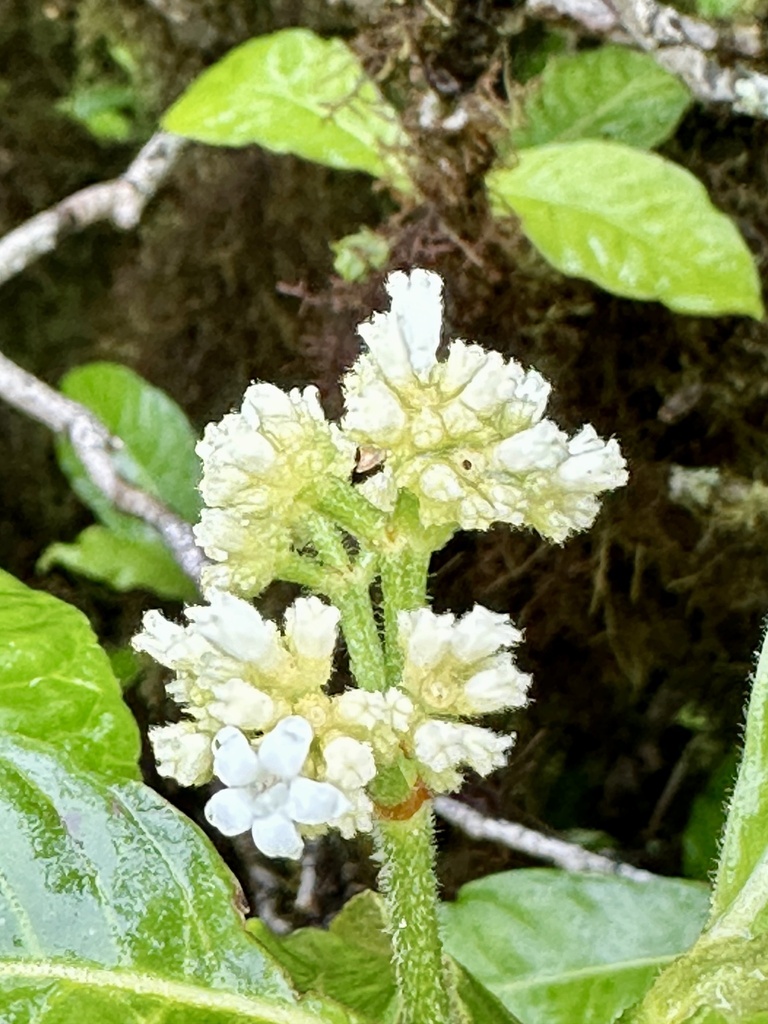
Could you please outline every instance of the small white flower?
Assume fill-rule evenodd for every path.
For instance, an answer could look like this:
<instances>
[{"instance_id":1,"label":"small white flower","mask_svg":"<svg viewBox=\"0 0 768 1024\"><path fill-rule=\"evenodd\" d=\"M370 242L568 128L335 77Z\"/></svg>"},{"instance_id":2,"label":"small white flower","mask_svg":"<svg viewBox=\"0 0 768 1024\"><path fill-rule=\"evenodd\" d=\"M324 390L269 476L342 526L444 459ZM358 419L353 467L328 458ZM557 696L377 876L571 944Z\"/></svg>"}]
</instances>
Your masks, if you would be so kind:
<instances>
[{"instance_id":1,"label":"small white flower","mask_svg":"<svg viewBox=\"0 0 768 1024\"><path fill-rule=\"evenodd\" d=\"M213 682L210 688L213 699L206 707L207 714L223 724L250 730L262 730L275 718L275 704L271 697L243 679L235 677L220 683Z\"/></svg>"},{"instance_id":2,"label":"small white flower","mask_svg":"<svg viewBox=\"0 0 768 1024\"><path fill-rule=\"evenodd\" d=\"M465 765L483 776L506 764L506 752L514 743L514 735L500 735L482 727L439 720L430 720L417 729L415 735L415 750L417 759L435 773L441 773Z\"/></svg>"},{"instance_id":3,"label":"small white flower","mask_svg":"<svg viewBox=\"0 0 768 1024\"><path fill-rule=\"evenodd\" d=\"M184 627L169 621L157 609L145 613L142 623L143 629L130 641L135 650L146 653L161 664L175 670L183 665L194 664L209 647L202 637L191 635Z\"/></svg>"},{"instance_id":4,"label":"small white flower","mask_svg":"<svg viewBox=\"0 0 768 1024\"><path fill-rule=\"evenodd\" d=\"M360 789L373 779L376 773L376 766L373 756L371 745L346 736L338 736L325 745L323 753L326 764L325 779L344 791Z\"/></svg>"},{"instance_id":5,"label":"small white flower","mask_svg":"<svg viewBox=\"0 0 768 1024\"><path fill-rule=\"evenodd\" d=\"M467 663L475 662L496 652L499 648L515 646L521 642L523 633L514 626L506 615L494 612L481 605L475 605L472 610L461 617L452 629L451 644L452 650L458 658Z\"/></svg>"},{"instance_id":6,"label":"small white flower","mask_svg":"<svg viewBox=\"0 0 768 1024\"><path fill-rule=\"evenodd\" d=\"M261 741L257 752L240 730L229 726L219 731L214 740L214 772L227 788L216 793L205 805L205 815L210 824L226 835L234 836L250 830L255 846L268 857L300 858L304 843L295 824L321 826L342 815L349 808L349 801L339 789L327 782L319 782L299 775L308 755L313 735L310 724L299 716L290 716L282 720Z\"/></svg>"},{"instance_id":7,"label":"small white flower","mask_svg":"<svg viewBox=\"0 0 768 1024\"><path fill-rule=\"evenodd\" d=\"M150 728L149 737L157 763L157 771L161 776L173 778L182 786L194 786L202 784L210 779L212 770L211 736L198 730L194 722L183 721L168 725Z\"/></svg>"},{"instance_id":8,"label":"small white flower","mask_svg":"<svg viewBox=\"0 0 768 1024\"><path fill-rule=\"evenodd\" d=\"M440 342L442 319L442 281L439 275L418 268L409 274L400 271L390 274L385 284L392 301L390 312L374 314L369 321L360 325L358 330L385 379L395 382L406 380L415 375L424 379L436 361L436 352Z\"/></svg>"},{"instance_id":9,"label":"small white flower","mask_svg":"<svg viewBox=\"0 0 768 1024\"><path fill-rule=\"evenodd\" d=\"M420 706L433 714L462 717L524 706L532 678L518 669L510 652L503 650L518 643L523 636L505 616L477 605L458 621L450 613L438 615L427 608L398 614L399 642L405 654L402 684Z\"/></svg>"},{"instance_id":10,"label":"small white flower","mask_svg":"<svg viewBox=\"0 0 768 1024\"><path fill-rule=\"evenodd\" d=\"M188 607L185 614L194 627L195 631L224 653L239 661L257 663L265 672L277 666L281 659L277 627L272 621L264 619L249 602L224 591L210 590L207 594L209 605Z\"/></svg>"},{"instance_id":11,"label":"small white flower","mask_svg":"<svg viewBox=\"0 0 768 1024\"><path fill-rule=\"evenodd\" d=\"M312 660L331 659L337 638L337 629L340 618L340 611L333 606L324 603L318 598L314 596L307 598L299 598L286 610L284 632L292 647L301 657Z\"/></svg>"}]
</instances>

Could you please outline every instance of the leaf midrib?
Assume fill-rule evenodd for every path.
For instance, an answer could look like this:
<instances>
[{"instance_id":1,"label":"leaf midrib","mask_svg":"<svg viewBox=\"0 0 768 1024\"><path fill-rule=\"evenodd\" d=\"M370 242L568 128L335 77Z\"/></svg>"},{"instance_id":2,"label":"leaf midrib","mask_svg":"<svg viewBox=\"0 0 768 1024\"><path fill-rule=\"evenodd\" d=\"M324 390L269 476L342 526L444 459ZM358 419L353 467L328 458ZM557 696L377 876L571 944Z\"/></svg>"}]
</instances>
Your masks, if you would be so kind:
<instances>
[{"instance_id":1,"label":"leaf midrib","mask_svg":"<svg viewBox=\"0 0 768 1024\"><path fill-rule=\"evenodd\" d=\"M590 965L553 974L526 975L514 980L500 984L487 983L490 988L497 993L512 993L554 984L563 984L582 979L587 980L625 971L646 967L663 967L680 957L682 953L675 953L662 956L619 961L611 963ZM475 971L476 976L482 981L482 973Z\"/></svg>"},{"instance_id":2,"label":"leaf midrib","mask_svg":"<svg viewBox=\"0 0 768 1024\"><path fill-rule=\"evenodd\" d=\"M0 963L0 983L5 979L24 981L61 982L88 987L165 999L177 1006L182 1004L191 1008L202 1008L239 1014L255 1021L267 1021L271 1024L318 1024L318 1015L308 1013L296 1005L285 1004L216 989L204 988L187 983L133 971L125 968L110 969L61 963L54 961L19 960Z\"/></svg>"}]
</instances>

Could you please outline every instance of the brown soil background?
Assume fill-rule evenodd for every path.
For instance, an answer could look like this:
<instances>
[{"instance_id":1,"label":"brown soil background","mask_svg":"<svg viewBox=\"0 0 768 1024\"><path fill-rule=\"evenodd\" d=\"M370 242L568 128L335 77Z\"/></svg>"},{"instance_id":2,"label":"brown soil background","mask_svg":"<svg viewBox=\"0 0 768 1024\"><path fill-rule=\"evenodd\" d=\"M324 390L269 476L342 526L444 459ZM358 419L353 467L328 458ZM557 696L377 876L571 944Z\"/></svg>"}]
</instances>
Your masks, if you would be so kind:
<instances>
[{"instance_id":1,"label":"brown soil background","mask_svg":"<svg viewBox=\"0 0 768 1024\"><path fill-rule=\"evenodd\" d=\"M0 6L0 230L4 232L77 188L114 175L127 165L142 141L103 146L53 108L77 81L115 72L106 54L117 41L130 48L140 66L138 131L146 136L158 116L199 70L251 35L295 24L354 38L359 54L409 112L428 82L475 98L477 114L464 134L449 141L416 137L426 204L401 215L366 176L333 171L260 151L190 148L135 234L121 235L105 225L73 238L5 286L0 314L1 349L52 384L69 368L97 358L123 362L172 395L199 429L231 408L251 379L269 379L283 386L317 382L331 412L338 411L337 375L356 355L355 324L383 302L382 275L358 286L334 278L328 244L364 224L382 226L392 245L391 267L428 266L447 279L447 335L478 340L541 370L554 384L551 414L568 431L588 422L620 439L632 471L629 487L609 497L595 529L559 548L505 529L458 537L433 560L431 588L437 610L465 611L475 600L509 614L527 631L521 662L535 677L535 702L525 713L496 723L520 733L510 766L487 780L470 782L464 796L476 807L546 831L592 830L624 858L663 874L681 873L681 836L693 799L738 740L749 673L768 602L768 528L759 513L747 524L697 516L667 499L669 465L717 466L749 481L768 477L768 331L746 318L704 319L674 315L658 305L621 300L550 270L515 230L492 224L479 185L490 154L489 131L503 99L498 65L515 5L501 2L459 5L468 12L448 29L431 23L422 4L406 4L387 17L364 22L361 12L319 2L200 2L187 22L175 26L143 0L1 1ZM3 460L0 565L84 609L106 644L119 647L135 632L141 611L158 603L148 594L121 595L62 573L37 576L34 562L49 541L70 538L91 521L58 471L47 432L0 404L0 448ZM768 124L694 106L662 153L696 173L720 208L735 218L762 270L768 255ZM440 868L446 896L471 877L526 863L520 857L441 827ZM318 917L374 878L364 850L330 839L320 851ZM142 723L163 720L161 680L148 677L127 694ZM163 791L199 820L202 794L172 792ZM255 883L246 858L225 850L248 889ZM296 878L286 869L280 901L289 910ZM533 26L515 44L532 47L540 30ZM437 155L448 158L451 174L432 171Z\"/></svg>"}]
</instances>

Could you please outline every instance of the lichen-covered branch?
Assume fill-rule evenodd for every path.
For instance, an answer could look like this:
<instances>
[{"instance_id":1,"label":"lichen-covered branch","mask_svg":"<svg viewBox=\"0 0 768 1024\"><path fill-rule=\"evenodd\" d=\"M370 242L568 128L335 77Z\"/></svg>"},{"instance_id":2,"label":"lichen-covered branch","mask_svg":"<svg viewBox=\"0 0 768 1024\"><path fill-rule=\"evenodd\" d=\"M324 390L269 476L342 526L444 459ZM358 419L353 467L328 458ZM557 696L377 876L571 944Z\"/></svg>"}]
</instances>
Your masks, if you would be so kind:
<instances>
[{"instance_id":1,"label":"lichen-covered branch","mask_svg":"<svg viewBox=\"0 0 768 1024\"><path fill-rule=\"evenodd\" d=\"M91 480L118 510L137 517L157 529L175 559L184 572L197 583L206 560L195 542L192 527L152 495L126 482L115 469L113 457L122 447L122 441L111 434L100 420L88 409L50 387L0 353L0 398L57 433L68 438Z\"/></svg>"},{"instance_id":2,"label":"lichen-covered branch","mask_svg":"<svg viewBox=\"0 0 768 1024\"><path fill-rule=\"evenodd\" d=\"M683 80L697 98L704 102L729 104L735 112L768 119L768 76L744 63L758 57L765 51L765 43L759 26L730 26L718 29L701 19L688 17L671 7L652 0L527 0L526 11L529 16L544 20L565 20L576 22L589 32L607 37L613 41L633 45L651 55L659 65ZM736 59L732 65L723 64L723 58Z\"/></svg>"},{"instance_id":3,"label":"lichen-covered branch","mask_svg":"<svg viewBox=\"0 0 768 1024\"><path fill-rule=\"evenodd\" d=\"M41 256L54 250L63 239L97 222L108 220L120 229L129 230L137 225L149 200L153 197L172 168L186 143L185 139L163 132L159 132L152 136L123 174L115 179L86 187L72 194L54 206L32 217L0 239L0 285L20 273Z\"/></svg>"},{"instance_id":4,"label":"lichen-covered branch","mask_svg":"<svg viewBox=\"0 0 768 1024\"><path fill-rule=\"evenodd\" d=\"M648 881L655 877L652 873L587 850L576 844L548 836L513 822L488 817L459 801L449 797L439 796L434 799L433 808L438 815L473 838L501 843L509 848L538 860L546 861L566 871L610 874L639 881Z\"/></svg>"}]
</instances>

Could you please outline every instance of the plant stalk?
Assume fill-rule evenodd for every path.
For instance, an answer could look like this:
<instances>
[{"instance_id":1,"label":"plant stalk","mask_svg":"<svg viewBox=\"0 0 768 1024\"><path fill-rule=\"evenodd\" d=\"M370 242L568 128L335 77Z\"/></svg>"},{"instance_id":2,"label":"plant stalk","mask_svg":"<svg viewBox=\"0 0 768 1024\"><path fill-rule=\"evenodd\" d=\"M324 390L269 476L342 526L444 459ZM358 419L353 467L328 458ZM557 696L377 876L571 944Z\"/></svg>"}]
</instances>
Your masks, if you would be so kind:
<instances>
[{"instance_id":1,"label":"plant stalk","mask_svg":"<svg viewBox=\"0 0 768 1024\"><path fill-rule=\"evenodd\" d=\"M407 820L378 819L377 840L384 864L380 878L382 891L387 907L392 940L395 971L401 1006L398 1024L449 1024L451 1018L448 983L444 973L441 942L437 914L437 883L434 864L433 819L431 804L428 800Z\"/></svg>"}]
</instances>

